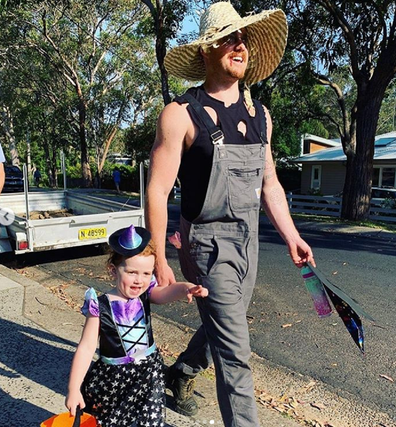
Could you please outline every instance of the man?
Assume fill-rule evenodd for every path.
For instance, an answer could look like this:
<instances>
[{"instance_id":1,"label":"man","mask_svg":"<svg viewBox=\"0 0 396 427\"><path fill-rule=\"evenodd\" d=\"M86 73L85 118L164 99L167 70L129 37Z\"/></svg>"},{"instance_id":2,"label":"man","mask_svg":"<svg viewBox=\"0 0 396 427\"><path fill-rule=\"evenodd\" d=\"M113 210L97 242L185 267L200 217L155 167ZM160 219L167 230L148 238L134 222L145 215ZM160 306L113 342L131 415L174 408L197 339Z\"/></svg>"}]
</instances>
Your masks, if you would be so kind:
<instances>
[{"instance_id":1,"label":"man","mask_svg":"<svg viewBox=\"0 0 396 427\"><path fill-rule=\"evenodd\" d=\"M259 426L251 372L249 366L250 348L246 311L252 294L257 272L258 254L258 225L260 198L268 216L286 243L293 262L300 268L307 261L313 262L312 250L299 235L290 216L284 192L277 178L270 148L270 140L272 127L269 113L258 102L253 103L246 89L244 97L237 84L244 81L245 87L269 76L280 62L286 42L287 26L284 13L280 10L268 11L242 19L228 2L219 2L210 6L201 17L200 36L197 41L171 50L164 61L169 72L189 80L204 80L203 86L192 89L165 107L159 118L156 139L152 151L146 197L146 222L158 249L156 276L161 286L175 283L175 277L166 260L165 243L167 220L167 198L178 173L181 183L181 248L179 252L182 271L187 279L209 289L209 297L198 303L202 324L183 353L167 371L167 386L174 393L176 410L186 415L194 415L199 408L192 394L194 376L214 361L219 404L225 427L255 427Z\"/></svg>"},{"instance_id":2,"label":"man","mask_svg":"<svg viewBox=\"0 0 396 427\"><path fill-rule=\"evenodd\" d=\"M0 192L1 194L5 181L5 172L4 167L5 157L2 148L2 147L0 143Z\"/></svg>"},{"instance_id":3,"label":"man","mask_svg":"<svg viewBox=\"0 0 396 427\"><path fill-rule=\"evenodd\" d=\"M120 191L121 174L118 167L115 167L112 174L114 183L116 188L116 191L119 195Z\"/></svg>"},{"instance_id":4,"label":"man","mask_svg":"<svg viewBox=\"0 0 396 427\"><path fill-rule=\"evenodd\" d=\"M36 186L39 187L41 179L42 176L38 167L37 167L34 172L34 178Z\"/></svg>"}]
</instances>

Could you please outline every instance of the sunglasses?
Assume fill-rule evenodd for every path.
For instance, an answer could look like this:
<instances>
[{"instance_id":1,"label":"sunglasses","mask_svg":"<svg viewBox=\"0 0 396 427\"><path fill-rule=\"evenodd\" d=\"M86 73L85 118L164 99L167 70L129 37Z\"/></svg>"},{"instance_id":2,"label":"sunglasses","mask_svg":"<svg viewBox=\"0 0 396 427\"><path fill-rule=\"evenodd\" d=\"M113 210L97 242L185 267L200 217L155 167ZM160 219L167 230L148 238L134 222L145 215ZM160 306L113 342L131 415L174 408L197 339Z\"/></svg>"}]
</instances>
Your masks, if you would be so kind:
<instances>
[{"instance_id":1,"label":"sunglasses","mask_svg":"<svg viewBox=\"0 0 396 427\"><path fill-rule=\"evenodd\" d=\"M242 32L238 30L226 36L221 39L216 43L218 45L215 47L224 46L233 46L237 44L243 43L246 47L248 42L248 38L247 33L242 34Z\"/></svg>"}]
</instances>

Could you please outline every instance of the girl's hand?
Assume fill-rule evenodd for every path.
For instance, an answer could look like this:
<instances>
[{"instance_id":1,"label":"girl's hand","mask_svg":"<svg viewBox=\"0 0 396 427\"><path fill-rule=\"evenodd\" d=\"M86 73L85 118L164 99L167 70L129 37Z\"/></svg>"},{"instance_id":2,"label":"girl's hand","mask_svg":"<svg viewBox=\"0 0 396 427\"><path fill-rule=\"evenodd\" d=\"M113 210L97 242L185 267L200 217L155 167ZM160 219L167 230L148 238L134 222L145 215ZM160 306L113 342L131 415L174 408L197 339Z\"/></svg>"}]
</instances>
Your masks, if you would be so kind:
<instances>
[{"instance_id":1,"label":"girl's hand","mask_svg":"<svg viewBox=\"0 0 396 427\"><path fill-rule=\"evenodd\" d=\"M200 285L198 285L188 284L187 295L188 303L192 303L193 297L207 297L209 292L208 293L208 289L205 288Z\"/></svg>"},{"instance_id":2,"label":"girl's hand","mask_svg":"<svg viewBox=\"0 0 396 427\"><path fill-rule=\"evenodd\" d=\"M86 406L82 395L80 391L79 391L75 393L68 393L68 394L65 401L65 405L70 412L71 415L74 416L76 415L76 409L79 405L81 410L82 409Z\"/></svg>"}]
</instances>

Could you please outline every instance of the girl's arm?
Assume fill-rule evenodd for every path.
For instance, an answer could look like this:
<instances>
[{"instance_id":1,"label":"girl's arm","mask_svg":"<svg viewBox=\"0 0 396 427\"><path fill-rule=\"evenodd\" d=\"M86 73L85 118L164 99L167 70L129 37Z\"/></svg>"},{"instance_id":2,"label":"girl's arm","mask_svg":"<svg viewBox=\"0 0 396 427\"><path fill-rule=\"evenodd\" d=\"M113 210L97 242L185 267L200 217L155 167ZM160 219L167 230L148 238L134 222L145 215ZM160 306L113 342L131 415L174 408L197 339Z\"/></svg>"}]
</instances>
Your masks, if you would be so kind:
<instances>
[{"instance_id":1,"label":"girl's arm","mask_svg":"<svg viewBox=\"0 0 396 427\"><path fill-rule=\"evenodd\" d=\"M155 304L164 304L168 303L185 298L187 298L189 304L192 302L193 296L198 297L208 297L208 290L200 285L194 285L193 283L185 282L178 282L170 285L166 287L161 287L157 286L152 289L150 295L150 301Z\"/></svg>"},{"instance_id":2,"label":"girl's arm","mask_svg":"<svg viewBox=\"0 0 396 427\"><path fill-rule=\"evenodd\" d=\"M77 406L79 405L82 410L86 406L80 390L81 385L88 370L97 346L99 331L99 317L95 317L88 314L85 323L81 338L72 362L68 388L68 392L65 403L66 407L70 410L71 415L75 416Z\"/></svg>"}]
</instances>

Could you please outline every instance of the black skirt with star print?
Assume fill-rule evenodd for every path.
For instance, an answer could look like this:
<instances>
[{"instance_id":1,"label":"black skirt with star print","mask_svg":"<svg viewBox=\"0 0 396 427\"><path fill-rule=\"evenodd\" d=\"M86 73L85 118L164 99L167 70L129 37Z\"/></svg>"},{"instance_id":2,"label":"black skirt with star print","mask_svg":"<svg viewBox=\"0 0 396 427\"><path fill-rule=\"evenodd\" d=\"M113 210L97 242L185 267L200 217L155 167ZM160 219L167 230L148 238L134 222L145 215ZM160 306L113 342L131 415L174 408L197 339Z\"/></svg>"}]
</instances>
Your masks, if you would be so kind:
<instances>
[{"instance_id":1,"label":"black skirt with star print","mask_svg":"<svg viewBox=\"0 0 396 427\"><path fill-rule=\"evenodd\" d=\"M165 422L165 396L163 366L161 354L157 351L138 363L131 363L120 365L112 365L106 364L100 360L96 361L85 377L81 390L86 404L84 411L94 416L101 427L163 427Z\"/></svg>"}]
</instances>

